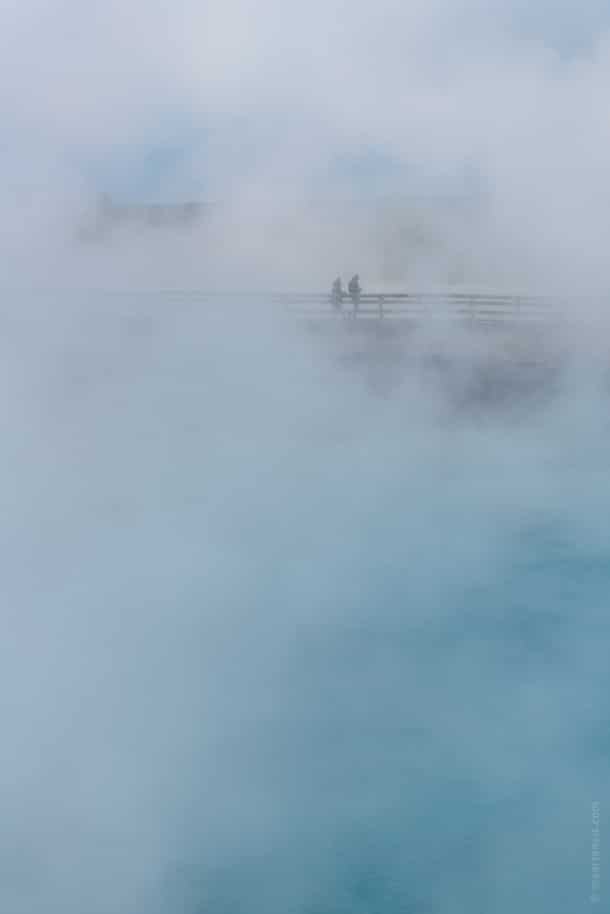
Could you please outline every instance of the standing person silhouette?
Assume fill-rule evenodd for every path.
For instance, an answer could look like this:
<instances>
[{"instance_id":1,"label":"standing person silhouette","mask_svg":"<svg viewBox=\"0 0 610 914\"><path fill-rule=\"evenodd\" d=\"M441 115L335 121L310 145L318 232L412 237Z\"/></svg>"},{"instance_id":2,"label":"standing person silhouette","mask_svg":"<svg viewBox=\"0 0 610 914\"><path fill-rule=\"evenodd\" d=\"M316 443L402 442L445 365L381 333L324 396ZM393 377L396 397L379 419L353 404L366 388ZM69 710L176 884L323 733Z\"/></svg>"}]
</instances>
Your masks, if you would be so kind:
<instances>
[{"instance_id":1,"label":"standing person silhouette","mask_svg":"<svg viewBox=\"0 0 610 914\"><path fill-rule=\"evenodd\" d=\"M341 311L343 298L344 295L341 278L337 277L333 283L331 293L331 299L333 306L336 311Z\"/></svg>"},{"instance_id":2,"label":"standing person silhouette","mask_svg":"<svg viewBox=\"0 0 610 914\"><path fill-rule=\"evenodd\" d=\"M359 309L361 291L361 287L359 281L359 275L355 274L351 279L348 285L348 291L354 306L354 313L357 314Z\"/></svg>"}]
</instances>

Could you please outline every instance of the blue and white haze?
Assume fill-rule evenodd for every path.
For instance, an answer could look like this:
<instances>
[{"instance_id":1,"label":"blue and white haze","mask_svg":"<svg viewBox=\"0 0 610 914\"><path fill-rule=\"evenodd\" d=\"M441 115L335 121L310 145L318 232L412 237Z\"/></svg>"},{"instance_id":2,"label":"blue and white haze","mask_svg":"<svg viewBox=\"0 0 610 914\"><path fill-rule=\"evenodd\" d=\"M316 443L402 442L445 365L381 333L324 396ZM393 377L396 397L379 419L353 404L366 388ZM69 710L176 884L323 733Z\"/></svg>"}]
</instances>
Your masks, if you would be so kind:
<instances>
[{"instance_id":1,"label":"blue and white haze","mask_svg":"<svg viewBox=\"0 0 610 914\"><path fill-rule=\"evenodd\" d=\"M579 911L588 905L590 806L608 790L608 554L610 546L608 431L603 378L574 378L557 401L528 411L458 415L415 379L381 399L273 314L251 321L246 302L212 313L179 302L162 311L149 300L91 298L86 302L14 302L3 343L3 453L2 458L4 631L1 657L3 742L0 859L3 908L17 914L90 912L375 911Z\"/></svg>"},{"instance_id":2,"label":"blue and white haze","mask_svg":"<svg viewBox=\"0 0 610 914\"><path fill-rule=\"evenodd\" d=\"M591 802L601 802L602 853L608 778L608 617L610 509L606 318L592 327L583 291L607 298L609 20L603 5L457 2L249 2L89 4L34 0L0 9L3 131L0 468L3 613L0 646L0 909L14 914L286 914L453 914L473 911L572 914L590 907ZM323 225L307 206L312 197L344 193L340 163L358 161L358 152L388 164L388 188L404 194L450 188L469 173L486 189L488 224L459 242L482 248L510 286L574 290L572 358L555 399L534 409L456 411L413 372L385 398L260 303L227 300L221 309L157 295L159 289L258 284L325 287L337 269L357 269L367 247L350 225ZM162 200L188 194L222 201L226 208L213 226L189 238L127 236L88 250L73 243L73 221L102 178L122 193ZM156 150L172 148L184 136L173 166L150 168ZM458 334L447 341L469 362L471 344ZM288 216L298 227L298 246L281 230ZM101 295L120 288L148 290L137 297ZM349 183L351 193L368 193L362 173Z\"/></svg>"}]
</instances>

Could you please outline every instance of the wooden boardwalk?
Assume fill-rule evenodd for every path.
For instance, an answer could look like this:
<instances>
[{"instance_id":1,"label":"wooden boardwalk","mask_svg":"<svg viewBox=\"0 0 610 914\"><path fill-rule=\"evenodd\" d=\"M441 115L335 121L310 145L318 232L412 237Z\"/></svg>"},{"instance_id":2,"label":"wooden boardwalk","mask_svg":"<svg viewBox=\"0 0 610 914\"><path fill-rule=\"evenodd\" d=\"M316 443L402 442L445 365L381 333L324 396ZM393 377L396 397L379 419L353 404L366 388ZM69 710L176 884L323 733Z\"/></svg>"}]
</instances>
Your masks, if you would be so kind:
<instances>
[{"instance_id":1,"label":"wooden boardwalk","mask_svg":"<svg viewBox=\"0 0 610 914\"><path fill-rule=\"evenodd\" d=\"M402 327L406 331L414 325L436 322L482 325L502 325L529 324L547 326L552 323L586 318L595 314L601 301L573 296L496 293L476 291L444 291L362 292L357 307L346 293L338 309L329 292L311 292L244 290L165 289L134 291L109 290L101 296L123 301L122 307L146 311L154 300L177 306L204 307L229 313L269 309L318 326L343 323L353 328L372 329L383 323L398 330ZM602 312L610 310L610 300Z\"/></svg>"},{"instance_id":2,"label":"wooden boardwalk","mask_svg":"<svg viewBox=\"0 0 610 914\"><path fill-rule=\"evenodd\" d=\"M459 292L422 292L374 293L367 292L360 295L357 307L346 294L338 308L329 294L277 294L272 299L296 316L313 319L343 318L364 321L376 320L417 322L435 320L484 323L513 322L545 322L558 319L564 311L565 302L552 297Z\"/></svg>"}]
</instances>

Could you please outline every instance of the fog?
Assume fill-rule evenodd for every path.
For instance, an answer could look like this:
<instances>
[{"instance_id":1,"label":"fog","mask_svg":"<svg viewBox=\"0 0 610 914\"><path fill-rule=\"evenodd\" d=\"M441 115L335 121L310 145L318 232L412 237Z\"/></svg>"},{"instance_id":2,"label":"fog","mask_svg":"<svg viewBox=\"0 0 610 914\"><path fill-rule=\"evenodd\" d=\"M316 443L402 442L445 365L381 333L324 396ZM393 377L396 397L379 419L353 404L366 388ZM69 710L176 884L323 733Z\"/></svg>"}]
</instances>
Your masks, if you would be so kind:
<instances>
[{"instance_id":1,"label":"fog","mask_svg":"<svg viewBox=\"0 0 610 914\"><path fill-rule=\"evenodd\" d=\"M294 281L327 286L329 272L362 268L370 282L379 278L379 261L370 254L371 231L365 240L336 201L370 201L372 223L379 208L370 198L406 196L402 212L413 210L412 196L436 199L461 194L485 201L476 224L450 226L443 209L433 221L441 242L468 250L491 285L605 289L608 281L606 233L608 124L602 115L609 74L608 20L603 3L537 4L439 0L421 3L316 2L305 4L182 1L170 14L160 4L108 3L94 14L88 5L40 0L1 12L4 77L0 91L4 120L2 214L7 276L16 282L107 287L216 284L234 288ZM101 191L134 202L198 199L218 205L202 238L157 244L155 239L85 250L73 243L74 224ZM412 245L404 243L401 254L412 263ZM431 264L424 285L434 280Z\"/></svg>"},{"instance_id":2,"label":"fog","mask_svg":"<svg viewBox=\"0 0 610 914\"><path fill-rule=\"evenodd\" d=\"M449 2L258 3L84 4L32 1L1 9L3 143L0 452L2 579L0 819L0 910L16 914L329 914L584 911L605 896L603 843L608 777L609 352L606 307L610 280L607 255L609 15L604 5ZM562 297L561 320L491 329L429 321L405 334L360 331L357 319L304 321L261 290L325 293L335 275L358 271L368 289L476 288ZM121 207L200 200L205 218L188 230L129 223L94 238L83 237L102 193ZM601 885L592 882L592 807L601 807Z\"/></svg>"}]
</instances>

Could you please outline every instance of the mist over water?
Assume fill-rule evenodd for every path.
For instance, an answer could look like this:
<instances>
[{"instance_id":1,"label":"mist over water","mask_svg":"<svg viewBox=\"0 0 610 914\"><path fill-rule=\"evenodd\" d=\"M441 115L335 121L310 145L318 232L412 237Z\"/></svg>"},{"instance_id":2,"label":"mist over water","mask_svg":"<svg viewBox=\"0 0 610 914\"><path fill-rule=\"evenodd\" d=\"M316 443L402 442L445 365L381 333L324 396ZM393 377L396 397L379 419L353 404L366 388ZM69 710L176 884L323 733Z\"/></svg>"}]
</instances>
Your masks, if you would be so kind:
<instances>
[{"instance_id":1,"label":"mist over water","mask_svg":"<svg viewBox=\"0 0 610 914\"><path fill-rule=\"evenodd\" d=\"M607 3L452 0L308 0L211 0L173 4L30 0L0 8L3 138L0 154L0 556L0 914L573 914L606 904L605 830L609 775L610 428L608 202L610 16ZM334 278L359 272L365 292L477 292L547 296L562 319L489 330L428 319L405 335L345 317L315 333L267 292L325 294ZM601 833L600 886L594 868L596 809Z\"/></svg>"},{"instance_id":2,"label":"mist over water","mask_svg":"<svg viewBox=\"0 0 610 914\"><path fill-rule=\"evenodd\" d=\"M0 667L4 748L1 763L0 893L3 910L24 914L43 912L329 912L580 911L590 904L591 804L608 795L607 595L610 530L607 397L600 377L565 380L553 397L526 410L455 411L449 399L413 377L380 396L361 371L332 359L319 343L270 310L254 321L245 300L213 308L177 301L91 295L87 300L42 298L5 301L2 368L3 632Z\"/></svg>"}]
</instances>

